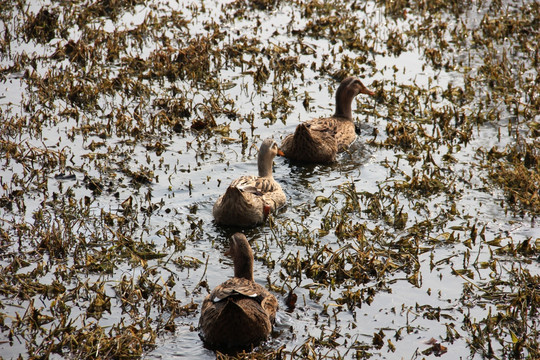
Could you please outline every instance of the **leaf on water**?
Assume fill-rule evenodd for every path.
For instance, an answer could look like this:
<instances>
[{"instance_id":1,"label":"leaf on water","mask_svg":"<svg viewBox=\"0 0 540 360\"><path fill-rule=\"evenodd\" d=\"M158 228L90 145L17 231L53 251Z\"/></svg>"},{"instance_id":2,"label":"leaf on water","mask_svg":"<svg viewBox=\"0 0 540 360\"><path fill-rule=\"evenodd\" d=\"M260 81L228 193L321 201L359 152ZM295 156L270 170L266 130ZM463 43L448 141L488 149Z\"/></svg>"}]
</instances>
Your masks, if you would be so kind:
<instances>
[{"instance_id":1,"label":"leaf on water","mask_svg":"<svg viewBox=\"0 0 540 360\"><path fill-rule=\"evenodd\" d=\"M290 312L294 310L296 305L297 299L297 295L292 291L294 290L290 290L285 300L285 303L288 309L286 309Z\"/></svg>"},{"instance_id":2,"label":"leaf on water","mask_svg":"<svg viewBox=\"0 0 540 360\"><path fill-rule=\"evenodd\" d=\"M519 340L519 339L514 332L510 329L509 330L510 334L511 334L512 341L515 345Z\"/></svg>"},{"instance_id":3,"label":"leaf on water","mask_svg":"<svg viewBox=\"0 0 540 360\"><path fill-rule=\"evenodd\" d=\"M329 203L330 201L331 200L327 197L320 195L315 198L315 205L319 207L321 207Z\"/></svg>"},{"instance_id":4,"label":"leaf on water","mask_svg":"<svg viewBox=\"0 0 540 360\"><path fill-rule=\"evenodd\" d=\"M381 329L379 332L380 333L374 333L372 342L374 346L378 349L382 348L382 347L384 344L384 340L385 335Z\"/></svg>"}]
</instances>

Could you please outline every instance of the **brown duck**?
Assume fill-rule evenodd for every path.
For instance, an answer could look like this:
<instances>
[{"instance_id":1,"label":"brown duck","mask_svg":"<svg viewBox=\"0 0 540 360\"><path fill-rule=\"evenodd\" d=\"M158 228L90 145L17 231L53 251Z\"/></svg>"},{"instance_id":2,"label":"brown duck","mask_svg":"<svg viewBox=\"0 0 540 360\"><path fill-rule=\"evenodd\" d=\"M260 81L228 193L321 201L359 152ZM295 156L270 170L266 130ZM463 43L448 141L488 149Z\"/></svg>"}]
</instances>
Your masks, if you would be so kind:
<instances>
[{"instance_id":1,"label":"brown duck","mask_svg":"<svg viewBox=\"0 0 540 360\"><path fill-rule=\"evenodd\" d=\"M203 301L199 325L202 339L209 348L224 350L239 350L254 346L268 337L272 329L278 305L276 298L263 287L255 282L253 278L253 265L254 259L252 250L244 234L236 233L231 237L230 249L227 253L232 256L234 264L234 277L217 286Z\"/></svg>"},{"instance_id":2,"label":"brown duck","mask_svg":"<svg viewBox=\"0 0 540 360\"><path fill-rule=\"evenodd\" d=\"M223 195L218 198L213 208L213 213L216 223L223 225L246 227L254 226L264 222L269 214L284 205L286 201L286 196L281 187L273 178L272 171L273 159L278 154L283 155L274 140L269 138L264 140L260 148L258 156L258 176L243 176L233 181Z\"/></svg>"},{"instance_id":3,"label":"brown duck","mask_svg":"<svg viewBox=\"0 0 540 360\"><path fill-rule=\"evenodd\" d=\"M330 163L336 161L336 154L345 150L356 138L356 129L353 121L351 105L356 95L360 94L375 95L372 91L368 90L358 78L354 77L347 77L341 83L336 92L336 109L335 113L332 117L315 119L307 121L298 125L294 134L287 135L282 143L280 148L286 157L296 161L312 163Z\"/></svg>"}]
</instances>

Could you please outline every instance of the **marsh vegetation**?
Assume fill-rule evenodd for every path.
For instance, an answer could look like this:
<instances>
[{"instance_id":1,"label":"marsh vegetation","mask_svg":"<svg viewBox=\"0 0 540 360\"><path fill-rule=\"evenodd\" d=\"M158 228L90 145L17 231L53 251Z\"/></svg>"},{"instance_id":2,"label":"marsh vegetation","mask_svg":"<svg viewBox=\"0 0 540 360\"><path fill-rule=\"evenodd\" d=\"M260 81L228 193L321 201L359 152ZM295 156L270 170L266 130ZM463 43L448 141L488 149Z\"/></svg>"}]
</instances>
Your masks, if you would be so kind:
<instances>
[{"instance_id":1,"label":"marsh vegetation","mask_svg":"<svg viewBox=\"0 0 540 360\"><path fill-rule=\"evenodd\" d=\"M391 358L539 359L540 231L537 223L540 212L540 5L538 1L377 0L369 1L269 0L159 0L37 1L17 0L0 2L0 348L4 358L215 358L217 354L204 348L196 330L201 302L211 289L232 274L231 260L222 255L234 230L216 226L212 221L212 204L234 177L256 173L257 147L266 136L281 139L302 120L333 114L334 92L342 77L355 74L377 95L372 99L358 98L352 109L361 133L356 143L333 165L300 166L276 157L274 176L288 195L288 206L262 226L244 231L255 251L255 279L276 294L281 306L272 338L249 354L235 355L250 358L369 359ZM290 292L297 296L296 306L287 310L284 300Z\"/></svg>"}]
</instances>

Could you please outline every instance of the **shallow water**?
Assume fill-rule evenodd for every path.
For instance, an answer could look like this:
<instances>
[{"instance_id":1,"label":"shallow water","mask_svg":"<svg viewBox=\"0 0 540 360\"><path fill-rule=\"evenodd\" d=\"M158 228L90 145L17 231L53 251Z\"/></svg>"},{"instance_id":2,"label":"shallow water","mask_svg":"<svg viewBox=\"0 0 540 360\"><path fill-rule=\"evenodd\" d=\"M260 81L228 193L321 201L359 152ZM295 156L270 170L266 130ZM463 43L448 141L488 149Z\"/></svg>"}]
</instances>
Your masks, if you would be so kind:
<instances>
[{"instance_id":1,"label":"shallow water","mask_svg":"<svg viewBox=\"0 0 540 360\"><path fill-rule=\"evenodd\" d=\"M376 99L359 96L352 107L362 134L336 164L301 166L276 157L273 175L287 193L288 203L267 225L244 230L256 253L255 280L263 286L271 282L281 307L273 338L256 350L264 355L281 348L289 357L347 358L422 358L431 338L448 348L445 358L482 358L469 323L482 327L516 291L515 275L526 271L538 280L540 235L535 218L537 208L510 208L504 190L492 183L486 154L494 148L500 151L523 140L538 150L538 142L529 125L540 121L533 99L521 94L531 114L518 120L503 100L483 106L490 91L477 90L471 100L450 100L441 94L451 86L465 93L468 86L483 90L481 79L469 80L484 65L482 50L458 48L447 31L449 59L465 63L449 69L434 67L423 53L433 39L412 40L397 54L387 49L389 33L406 34L428 16L411 10L398 20L385 13L383 2L370 2L348 11L351 5L311 3L313 14L306 17L309 3L276 1L267 10L232 1L179 2L155 0L121 10L118 18L94 17L85 26L107 32L132 30L116 61L87 60L85 67L68 59L56 60L51 55L68 41L57 36L44 44L14 36L0 63L6 70L1 86L0 111L8 122L26 116L44 117L39 132L26 127L11 135L5 125L1 141L14 141L31 155L42 150L64 153L65 160L49 168L41 158L23 163L8 155L0 168L3 196L12 200L13 190L22 190L23 206L1 207L3 239L0 266L8 273L17 257L26 261L15 273L23 276L45 267L34 279L44 285L59 280L77 297L14 295L5 283L2 287L2 356L9 358L45 353L48 330L58 327L58 319L42 323L38 332L20 324L33 305L40 314L69 317L77 333L102 326L111 338L130 331L126 326L156 331L142 335L147 342L142 358L216 358L215 352L205 349L197 334L198 309L172 315L162 300L168 293L183 306L193 302L199 306L209 290L232 275L232 261L223 255L234 229L221 228L212 223L212 205L234 178L255 172L257 148L265 137L284 138L302 120L333 114L333 94L339 82L330 75L340 70L360 76L367 86L385 95ZM131 74L128 58L149 59L155 52L187 48L190 39L223 35L216 43L225 46L251 40L258 50L241 49L236 54L210 58L210 76L198 81L150 74L149 68ZM70 73L80 84L96 85L94 66L109 80L126 73L133 85L111 93L99 93L91 109L58 91L48 103L27 74L35 71L37 78L54 78L52 74ZM444 140L432 111L453 108L472 119L480 107L486 119L488 110L500 108L498 120L473 123L468 141ZM356 18L357 32L371 47L371 51L343 45L348 36L321 28L317 35L306 28L335 14ZM67 255L62 257L42 248L47 226L36 226L33 238L17 224L40 224L41 215L61 230ZM169 118L178 120L184 128L176 133L170 125L154 125L161 99L170 104L183 98L191 114L186 119L164 111ZM470 4L459 20L444 11L436 16L451 29L463 23L470 27L481 25L486 5ZM370 273L369 262L364 263L368 280L340 279L332 261L343 254L342 267L349 272L364 256L386 265ZM420 146L383 145L394 137L387 126L410 125ZM491 345L497 355L506 354L517 330L511 326L494 335ZM119 286L124 278L138 291L153 289L126 307ZM96 316L87 312L101 288L111 307ZM532 249L525 254L496 253L507 244L519 244L529 239ZM417 174L443 182L442 190L410 185ZM291 287L298 296L297 308L287 313L282 300ZM28 62L18 71L8 69L22 52L35 58L36 67ZM327 275L316 278L307 274L315 260L325 262ZM507 297L487 297L491 280L500 280L499 288L508 291ZM286 71L277 66L288 56L297 56L299 70ZM78 213L87 215L69 222L63 219L71 198ZM27 8L34 15L43 7L63 9L60 3L36 2ZM76 41L92 32L71 25L67 37ZM269 69L268 80L258 83L253 75L262 64ZM131 180L132 173L152 172L148 185ZM98 193L89 188L87 177L99 179L104 189ZM95 262L112 263L111 273L92 270ZM517 335L538 334L535 317L526 320L530 330ZM362 292L355 305L347 305L345 293ZM195 120L216 122L202 130L190 129ZM61 355L83 356L63 343ZM399 209L408 215L402 227L395 223ZM158 30L137 37L143 23ZM4 29L15 29L21 23L4 20ZM199 259L194 268L180 266L179 262ZM172 316L174 330L165 330L163 323ZM65 172L76 176L61 181L54 176ZM123 203L131 197L133 212L125 211ZM74 14L89 4L73 2ZM138 83L148 86L149 94L135 90ZM64 301L71 309L62 313L56 306ZM30 163L44 172L30 176ZM538 76L537 67L520 76ZM176 11L184 26L169 18ZM144 251L165 256L144 258ZM211 107L234 111L232 117ZM307 93L311 99L307 109L302 105ZM35 331L35 344L24 340ZM78 110L75 119L64 110ZM465 133L467 123L454 126ZM538 282L529 285L538 295ZM9 333L9 326L16 328L14 339ZM50 200L59 197L65 206ZM372 210L378 200L381 211ZM169 21L166 27L155 19ZM356 196L358 205L349 206Z\"/></svg>"}]
</instances>

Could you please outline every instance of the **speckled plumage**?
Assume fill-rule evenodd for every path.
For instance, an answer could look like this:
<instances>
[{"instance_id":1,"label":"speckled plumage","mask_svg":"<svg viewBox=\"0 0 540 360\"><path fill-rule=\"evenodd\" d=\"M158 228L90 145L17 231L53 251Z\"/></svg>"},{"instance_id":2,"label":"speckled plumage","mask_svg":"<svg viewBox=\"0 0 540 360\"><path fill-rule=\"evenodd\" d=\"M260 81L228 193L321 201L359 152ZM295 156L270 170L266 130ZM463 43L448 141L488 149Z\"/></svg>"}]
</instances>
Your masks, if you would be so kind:
<instances>
[{"instance_id":1,"label":"speckled plumage","mask_svg":"<svg viewBox=\"0 0 540 360\"><path fill-rule=\"evenodd\" d=\"M253 252L245 236L241 233L237 233L232 236L229 254L233 257L234 267L234 277L217 286L203 301L199 323L202 338L209 347L223 350L232 349L240 349L256 345L261 341L267 338L272 329L278 305L276 298L262 286L253 281Z\"/></svg>"},{"instance_id":2,"label":"speckled plumage","mask_svg":"<svg viewBox=\"0 0 540 360\"><path fill-rule=\"evenodd\" d=\"M272 165L274 157L280 152L277 145L273 139L265 139L262 144L259 152L258 161L259 176L243 176L233 181L222 196L220 196L214 205L213 210L213 215L216 223L223 225L246 227L254 226L264 222L269 214L284 205L286 201L286 196L281 187L274 179L272 173Z\"/></svg>"},{"instance_id":3,"label":"speckled plumage","mask_svg":"<svg viewBox=\"0 0 540 360\"><path fill-rule=\"evenodd\" d=\"M348 77L341 82L336 93L336 109L335 113L332 117L315 119L307 121L298 125L294 134L287 135L283 140L280 148L283 152L285 157L296 161L314 163L329 163L335 161L337 153L346 150L356 138L356 129L353 121L351 108L354 97L361 93L373 96L375 94L367 89L357 77Z\"/></svg>"}]
</instances>

